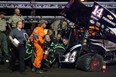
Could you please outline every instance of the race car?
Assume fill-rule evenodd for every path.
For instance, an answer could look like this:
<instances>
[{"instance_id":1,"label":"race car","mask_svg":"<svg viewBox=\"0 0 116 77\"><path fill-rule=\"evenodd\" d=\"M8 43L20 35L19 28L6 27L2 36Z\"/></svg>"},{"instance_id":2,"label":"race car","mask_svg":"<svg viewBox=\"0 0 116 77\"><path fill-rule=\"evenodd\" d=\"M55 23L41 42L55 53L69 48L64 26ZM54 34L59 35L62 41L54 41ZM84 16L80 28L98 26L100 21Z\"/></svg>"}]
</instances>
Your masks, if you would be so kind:
<instances>
[{"instance_id":1,"label":"race car","mask_svg":"<svg viewBox=\"0 0 116 77\"><path fill-rule=\"evenodd\" d=\"M61 64L62 67L65 64L69 64L69 66L73 66L77 68L79 68L86 71L99 71L102 69L102 65L103 63L107 63L116 62L116 27L116 15L112 12L102 6L96 2L95 1L92 8L90 8L88 7L76 0L74 0L72 3L70 2L66 5L64 9L61 13L61 15L62 15L69 20L69 21L79 25L77 29L75 26L75 28L77 31L76 36L77 34L78 38L75 43L74 45L69 48L68 53L65 54L60 56L59 61ZM73 37L69 37L69 42L70 40L70 38L75 38ZM80 30L81 28L82 32ZM110 44L110 45L107 44L111 43ZM109 42L106 42L107 41Z\"/></svg>"}]
</instances>

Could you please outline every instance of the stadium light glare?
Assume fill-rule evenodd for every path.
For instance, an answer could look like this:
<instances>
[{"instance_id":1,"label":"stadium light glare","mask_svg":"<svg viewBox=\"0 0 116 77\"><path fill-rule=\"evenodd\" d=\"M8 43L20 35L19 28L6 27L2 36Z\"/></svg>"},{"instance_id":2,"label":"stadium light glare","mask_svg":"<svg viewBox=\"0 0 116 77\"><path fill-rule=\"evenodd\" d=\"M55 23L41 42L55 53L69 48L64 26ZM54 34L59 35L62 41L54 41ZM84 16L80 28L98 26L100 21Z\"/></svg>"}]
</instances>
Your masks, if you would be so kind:
<instances>
[{"instance_id":1,"label":"stadium light glare","mask_svg":"<svg viewBox=\"0 0 116 77\"><path fill-rule=\"evenodd\" d=\"M85 2L87 0L80 0L81 2Z\"/></svg>"},{"instance_id":2,"label":"stadium light glare","mask_svg":"<svg viewBox=\"0 0 116 77\"><path fill-rule=\"evenodd\" d=\"M79 1L84 2L86 0L81 0Z\"/></svg>"}]
</instances>

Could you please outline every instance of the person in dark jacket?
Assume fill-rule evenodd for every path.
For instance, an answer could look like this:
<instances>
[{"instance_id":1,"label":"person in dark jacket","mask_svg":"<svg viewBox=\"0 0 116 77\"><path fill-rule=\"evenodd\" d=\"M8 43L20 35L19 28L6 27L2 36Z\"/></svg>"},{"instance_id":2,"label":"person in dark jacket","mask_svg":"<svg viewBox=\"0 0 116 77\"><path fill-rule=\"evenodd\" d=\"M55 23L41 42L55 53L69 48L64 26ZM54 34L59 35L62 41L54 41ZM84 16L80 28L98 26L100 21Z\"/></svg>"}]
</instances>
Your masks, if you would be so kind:
<instances>
[{"instance_id":1,"label":"person in dark jacket","mask_svg":"<svg viewBox=\"0 0 116 77\"><path fill-rule=\"evenodd\" d=\"M13 48L10 61L9 66L10 72L13 72L15 67L14 68L16 61L16 59L19 59L19 69L20 73L23 73L25 70L25 63L24 59L25 55L25 41L26 41L24 37L24 34L27 32L23 29L23 25L24 26L22 21L18 21L17 24L17 28L13 29L10 33L9 38L11 41L13 45Z\"/></svg>"}]
</instances>

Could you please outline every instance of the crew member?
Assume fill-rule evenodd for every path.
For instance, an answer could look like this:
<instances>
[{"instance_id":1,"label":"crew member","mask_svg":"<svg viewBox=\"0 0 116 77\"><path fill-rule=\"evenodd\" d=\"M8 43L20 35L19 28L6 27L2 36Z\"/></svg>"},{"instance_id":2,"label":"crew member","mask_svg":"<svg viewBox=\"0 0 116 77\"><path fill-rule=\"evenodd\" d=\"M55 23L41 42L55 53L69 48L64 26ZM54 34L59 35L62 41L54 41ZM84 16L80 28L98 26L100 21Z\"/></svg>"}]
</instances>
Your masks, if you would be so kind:
<instances>
[{"instance_id":1,"label":"crew member","mask_svg":"<svg viewBox=\"0 0 116 77\"><path fill-rule=\"evenodd\" d=\"M14 15L10 17L9 21L8 22L8 26L10 30L11 30L17 27L16 24L19 20L25 21L23 20L25 19L21 16L20 12L20 9L16 8L14 11ZM24 27L24 24L23 25Z\"/></svg>"},{"instance_id":2,"label":"crew member","mask_svg":"<svg viewBox=\"0 0 116 77\"><path fill-rule=\"evenodd\" d=\"M33 67L32 71L35 71L37 73L43 73L40 69L42 60L43 58L43 54L44 50L42 45L44 44L44 37L45 33L44 32L44 28L46 27L47 21L43 20L40 20L38 26L35 28L30 37L30 40L34 43L35 53L34 52L35 58L33 64L34 67Z\"/></svg>"},{"instance_id":3,"label":"crew member","mask_svg":"<svg viewBox=\"0 0 116 77\"><path fill-rule=\"evenodd\" d=\"M4 63L4 59L9 57L8 48L7 42L7 38L5 32L6 34L6 26L7 26L5 18L4 20L4 15L5 13L4 12L0 12L0 63ZM3 54L4 54L4 55L3 56Z\"/></svg>"},{"instance_id":4,"label":"crew member","mask_svg":"<svg viewBox=\"0 0 116 77\"><path fill-rule=\"evenodd\" d=\"M11 41L14 46L12 46L13 48L10 61L9 66L11 72L13 72L15 69L14 70L15 66L14 68L16 60L17 59L19 59L19 69L20 73L24 73L25 69L25 63L24 59L25 55L25 46L26 38L25 40L24 36L26 32L23 28L24 24L23 26L23 20L22 22L21 20L17 22L17 28L13 29L10 33L9 37ZM14 39L18 39L16 40L20 43L17 43L15 40L14 42Z\"/></svg>"}]
</instances>

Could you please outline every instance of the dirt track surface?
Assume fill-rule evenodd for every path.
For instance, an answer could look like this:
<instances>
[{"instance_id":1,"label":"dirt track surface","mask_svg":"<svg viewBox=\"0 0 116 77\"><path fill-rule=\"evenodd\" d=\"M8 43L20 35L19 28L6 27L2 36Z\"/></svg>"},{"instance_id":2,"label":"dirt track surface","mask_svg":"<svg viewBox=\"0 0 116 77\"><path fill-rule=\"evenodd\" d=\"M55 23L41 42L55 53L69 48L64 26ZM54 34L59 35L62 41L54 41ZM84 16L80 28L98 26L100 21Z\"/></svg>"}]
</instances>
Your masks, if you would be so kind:
<instances>
[{"instance_id":1,"label":"dirt track surface","mask_svg":"<svg viewBox=\"0 0 116 77\"><path fill-rule=\"evenodd\" d=\"M18 71L12 72L14 73L9 73L8 68L7 70L7 65L0 65L0 77L116 77L116 64L114 65L108 65L107 68L106 73L100 72L86 72L84 71L71 68L55 68L55 67L50 69L46 72L42 74L36 74L32 72L31 73L31 69L27 68L24 74L20 74Z\"/></svg>"}]
</instances>

